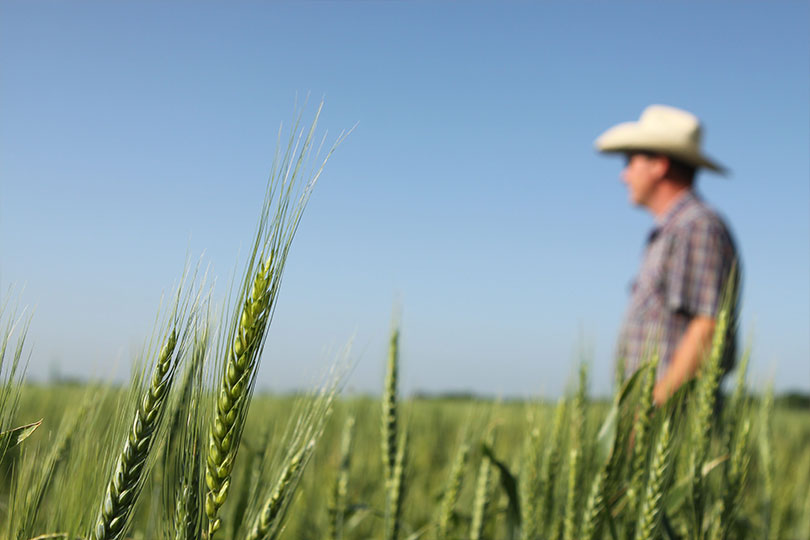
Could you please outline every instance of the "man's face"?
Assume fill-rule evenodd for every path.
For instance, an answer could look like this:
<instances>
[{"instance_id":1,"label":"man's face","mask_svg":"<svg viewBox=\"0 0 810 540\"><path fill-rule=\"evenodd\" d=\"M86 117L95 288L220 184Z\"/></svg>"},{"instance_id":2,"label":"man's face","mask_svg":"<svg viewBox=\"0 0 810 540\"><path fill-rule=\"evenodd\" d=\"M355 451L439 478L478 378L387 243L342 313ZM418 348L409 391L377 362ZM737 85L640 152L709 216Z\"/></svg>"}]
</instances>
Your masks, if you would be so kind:
<instances>
[{"instance_id":1,"label":"man's face","mask_svg":"<svg viewBox=\"0 0 810 540\"><path fill-rule=\"evenodd\" d=\"M653 197L666 169L666 164L662 170L661 163L661 157L639 152L631 152L626 154L626 164L621 174L622 181L627 185L629 200L636 206L648 206Z\"/></svg>"}]
</instances>

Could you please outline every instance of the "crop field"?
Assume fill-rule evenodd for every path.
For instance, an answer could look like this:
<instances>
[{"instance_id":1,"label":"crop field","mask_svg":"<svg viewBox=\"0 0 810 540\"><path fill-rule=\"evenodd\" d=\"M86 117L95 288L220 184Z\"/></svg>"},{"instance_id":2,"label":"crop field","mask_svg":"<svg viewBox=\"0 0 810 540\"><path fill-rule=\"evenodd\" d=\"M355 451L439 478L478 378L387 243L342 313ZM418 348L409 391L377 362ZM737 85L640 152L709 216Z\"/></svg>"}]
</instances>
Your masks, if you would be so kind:
<instances>
[{"instance_id":1,"label":"crop field","mask_svg":"<svg viewBox=\"0 0 810 540\"><path fill-rule=\"evenodd\" d=\"M246 425L228 499L219 512L221 538L345 538L808 538L810 527L810 420L806 411L773 406L772 401L738 394L729 397L723 420L709 432L696 431L688 403L682 418L656 411L644 420L620 415L614 432L600 433L615 404L591 401L575 395L557 404L522 402L501 403L463 399L414 399L395 403L395 437L388 433L396 448L384 446L382 400L366 397L336 399L328 412L316 396L255 396ZM16 424L43 419L42 425L3 458L0 515L3 538L35 538L53 532L55 538L88 537L105 498L113 460L128 425L122 413L130 401L126 388L66 386L23 386ZM164 430L144 465L150 468L123 536L127 538L198 538L204 536L204 480L199 476L196 490L185 491L169 450L189 452L184 425L169 433ZM288 472L309 441L296 440L295 427L323 429L310 434L318 444L304 455L305 469ZM275 499L279 506L269 533L256 535L251 530ZM638 387L621 407L638 410ZM697 461L695 448L707 433L705 458ZM185 505L197 500L197 518ZM637 434L633 445L627 443L631 428ZM324 424L312 414L329 416Z\"/></svg>"},{"instance_id":2,"label":"crop field","mask_svg":"<svg viewBox=\"0 0 810 540\"><path fill-rule=\"evenodd\" d=\"M581 365L576 389L557 402L498 402L470 399L403 399L398 390L399 329L393 324L381 397L341 396L345 369L339 365L309 394L275 397L254 392L260 363L288 253L306 202L325 161L310 167L315 125L303 130L295 123L288 143L280 145L241 286L231 294L231 309L223 321L214 321L206 287L193 269L187 270L174 298L159 313L154 334L136 362L128 385L94 384L38 386L24 382L27 319L3 303L0 356L0 539L272 539L495 540L810 538L810 415L804 410L775 405L773 393L752 394L746 379L747 356L742 358L725 395L719 395L722 337L716 338L702 365L700 377L679 390L663 407L654 406L652 395L656 365L655 356L627 380L617 380L613 397L602 401L588 398L588 369ZM715 336L725 336L728 308L719 313Z\"/></svg>"}]
</instances>

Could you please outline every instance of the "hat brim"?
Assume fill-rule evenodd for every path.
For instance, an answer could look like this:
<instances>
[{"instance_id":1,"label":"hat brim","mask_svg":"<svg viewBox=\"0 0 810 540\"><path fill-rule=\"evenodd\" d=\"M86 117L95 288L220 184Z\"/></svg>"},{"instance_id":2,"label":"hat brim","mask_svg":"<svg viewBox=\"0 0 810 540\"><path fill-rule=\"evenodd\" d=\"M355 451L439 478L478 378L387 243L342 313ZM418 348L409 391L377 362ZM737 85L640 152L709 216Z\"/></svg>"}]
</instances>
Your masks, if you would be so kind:
<instances>
[{"instance_id":1,"label":"hat brim","mask_svg":"<svg viewBox=\"0 0 810 540\"><path fill-rule=\"evenodd\" d=\"M626 122L613 127L604 132L595 142L596 149L603 153L624 153L636 151L649 151L656 152L673 157L686 164L699 168L705 168L719 174L727 174L726 168L693 148L675 142L663 131L653 130L633 122Z\"/></svg>"}]
</instances>

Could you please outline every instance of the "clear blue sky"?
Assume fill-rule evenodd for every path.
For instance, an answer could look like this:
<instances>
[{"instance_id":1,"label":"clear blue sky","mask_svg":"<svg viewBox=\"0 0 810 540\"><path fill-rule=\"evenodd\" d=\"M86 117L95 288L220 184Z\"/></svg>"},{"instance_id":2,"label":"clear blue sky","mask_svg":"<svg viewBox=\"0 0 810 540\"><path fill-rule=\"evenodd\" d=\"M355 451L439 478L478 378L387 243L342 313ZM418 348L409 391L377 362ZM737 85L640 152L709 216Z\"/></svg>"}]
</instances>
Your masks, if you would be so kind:
<instances>
[{"instance_id":1,"label":"clear blue sky","mask_svg":"<svg viewBox=\"0 0 810 540\"><path fill-rule=\"evenodd\" d=\"M56 364L63 375L127 373L131 358L150 331L161 296L180 275L186 256L205 253L222 295L254 230L280 122L290 120L296 97L326 98L321 127L332 135L359 124L328 165L307 210L292 251L258 384L275 390L306 386L353 334L357 364L348 386L373 391L381 387L387 334L394 305L401 305L403 381L406 390L467 391L508 395L559 395L583 350L593 361L593 391L608 392L615 337L651 218L630 205L618 176L622 162L595 154L592 140L614 123L636 119L646 104L664 103L692 110L705 121L705 150L734 172L729 178L700 175L699 190L731 223L746 266L742 334L753 341L752 375L757 386L772 377L778 389L810 389L810 49L808 2L756 3L343 3L87 3L0 3L0 287L23 287L22 302L35 307L30 374L44 378Z\"/></svg>"}]
</instances>

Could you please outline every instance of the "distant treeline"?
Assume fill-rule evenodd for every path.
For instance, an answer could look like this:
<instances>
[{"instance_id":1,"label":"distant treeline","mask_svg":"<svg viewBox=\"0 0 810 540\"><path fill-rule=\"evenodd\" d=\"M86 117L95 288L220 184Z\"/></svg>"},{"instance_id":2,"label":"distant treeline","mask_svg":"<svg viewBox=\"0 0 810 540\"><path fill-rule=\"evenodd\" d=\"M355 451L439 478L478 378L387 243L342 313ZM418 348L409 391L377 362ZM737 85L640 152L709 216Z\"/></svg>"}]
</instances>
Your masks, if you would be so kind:
<instances>
[{"instance_id":1,"label":"distant treeline","mask_svg":"<svg viewBox=\"0 0 810 540\"><path fill-rule=\"evenodd\" d=\"M795 391L793 392L784 393L775 397L775 405L795 409L810 409L810 394Z\"/></svg>"},{"instance_id":2,"label":"distant treeline","mask_svg":"<svg viewBox=\"0 0 810 540\"><path fill-rule=\"evenodd\" d=\"M544 398L525 398L505 397L497 398L490 395L479 394L473 391L430 392L426 391L415 391L411 397L418 400L455 401L459 402L474 401L500 401L506 403L516 403L532 401L543 401L552 404L557 400ZM810 393L799 391L788 391L774 396L774 405L780 407L802 410L810 410ZM46 383L28 381L27 385L42 387L80 387L88 383L78 378L62 378L56 379L52 378ZM256 394L268 396L275 395L293 396L298 395L306 395L308 392L269 392L260 390ZM352 398L361 398L376 399L377 396L370 395L364 396L353 395ZM609 402L608 398L601 399L597 397L590 401L598 403L602 401ZM758 396L751 396L754 401L758 400ZM98 384L97 380L92 384Z\"/></svg>"}]
</instances>

